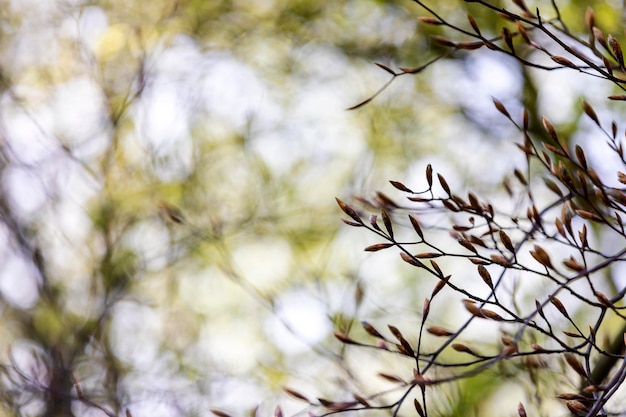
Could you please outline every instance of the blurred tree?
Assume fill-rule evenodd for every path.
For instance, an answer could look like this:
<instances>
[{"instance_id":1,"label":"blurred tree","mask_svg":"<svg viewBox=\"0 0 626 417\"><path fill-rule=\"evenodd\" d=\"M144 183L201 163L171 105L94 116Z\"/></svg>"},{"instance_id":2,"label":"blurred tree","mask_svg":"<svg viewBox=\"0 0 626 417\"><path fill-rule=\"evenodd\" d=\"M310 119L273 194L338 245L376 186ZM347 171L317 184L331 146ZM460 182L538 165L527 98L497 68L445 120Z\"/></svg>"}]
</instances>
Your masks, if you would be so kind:
<instances>
[{"instance_id":1,"label":"blurred tree","mask_svg":"<svg viewBox=\"0 0 626 417\"><path fill-rule=\"evenodd\" d=\"M484 159L510 146L500 139L515 131L484 110L491 96L510 96L509 109L525 91L537 93L537 98L524 103L534 118L543 113L542 81L528 74L510 57L504 60L479 51L448 54L450 48L432 41L432 35L446 36L449 26L416 24L419 4L373 1L140 1L10 0L1 3L0 130L0 307L3 313L0 394L3 415L207 415L211 407L235 412L272 408L282 386L295 384L313 388L322 397L372 383L358 376L367 371L332 339L332 326L347 334L359 316L383 320L412 312L426 284L416 284L411 272L354 255L352 249L362 239L340 229L332 197L381 189L389 178L418 178L426 161L439 158L438 170L481 190L491 190L510 166L509 160L493 165L489 176L484 174ZM374 61L389 68L421 66L446 53L435 70L396 80L386 92L356 114L342 111L383 84L389 74ZM438 12L457 18L471 10L488 36L499 36L502 23L496 13L460 1L443 4ZM598 2L596 13L606 32L616 33L620 21L610 4ZM560 11L568 23L581 15L588 2L571 2ZM385 194L373 194L372 205L394 207ZM484 74L487 68L506 78L500 84ZM579 34L586 29L581 23L570 30ZM469 165L467 148L475 152Z\"/></svg>"}]
</instances>

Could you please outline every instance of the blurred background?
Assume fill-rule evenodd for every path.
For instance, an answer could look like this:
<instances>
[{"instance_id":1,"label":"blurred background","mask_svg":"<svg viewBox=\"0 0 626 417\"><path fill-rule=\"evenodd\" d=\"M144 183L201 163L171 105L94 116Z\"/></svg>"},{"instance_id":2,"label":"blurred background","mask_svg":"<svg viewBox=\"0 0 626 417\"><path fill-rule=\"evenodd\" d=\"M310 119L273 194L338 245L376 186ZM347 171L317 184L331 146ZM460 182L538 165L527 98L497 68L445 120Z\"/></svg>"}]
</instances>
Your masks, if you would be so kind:
<instances>
[{"instance_id":1,"label":"blurred background","mask_svg":"<svg viewBox=\"0 0 626 417\"><path fill-rule=\"evenodd\" d=\"M334 197L350 202L357 196L375 200L377 190L400 203L403 198L387 181L397 180L414 189L425 189L424 169L429 162L456 190L471 188L504 204L501 182L523 158L514 150L519 135L491 104L496 97L518 118L525 104L535 115L548 114L554 123L583 134L593 130L581 125L580 94L593 91L589 100L601 115L611 86L590 79L529 72L510 59L484 50L460 52L417 75L403 75L370 104L353 111L345 110L370 96L391 77L376 62L395 68L420 66L445 51L429 38L441 29L419 24L416 17L428 14L411 1L353 0L66 0L1 0L0 5L0 346L0 416L99 416L131 410L133 416L205 416L216 408L233 415L268 415L279 403L288 415L304 410L303 403L287 398L281 390L286 385L312 397L337 398L343 391L378 387L368 376L387 367L383 358L365 353L349 355L333 335L365 320L384 326L393 321L410 330L418 322L427 285L394 253L368 254L361 249L377 241L365 232L345 226ZM560 1L561 11L573 30L584 31L584 9L591 3L606 34L620 25L620 3L611 1ZM500 18L460 1L432 2L438 13L467 28L466 12L471 11L486 33L500 34ZM455 323L454 310L443 305L434 312L440 324Z\"/></svg>"}]
</instances>

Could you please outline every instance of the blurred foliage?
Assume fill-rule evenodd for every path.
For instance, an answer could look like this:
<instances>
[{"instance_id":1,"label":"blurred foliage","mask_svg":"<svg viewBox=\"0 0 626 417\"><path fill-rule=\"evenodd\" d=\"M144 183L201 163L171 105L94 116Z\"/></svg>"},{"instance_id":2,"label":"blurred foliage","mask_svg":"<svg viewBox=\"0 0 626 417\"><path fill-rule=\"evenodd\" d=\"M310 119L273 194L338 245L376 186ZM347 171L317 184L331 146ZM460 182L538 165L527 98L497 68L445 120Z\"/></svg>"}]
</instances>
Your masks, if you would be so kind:
<instances>
[{"instance_id":1,"label":"blurred foliage","mask_svg":"<svg viewBox=\"0 0 626 417\"><path fill-rule=\"evenodd\" d=\"M286 382L313 386L322 395L335 392L355 372L332 337L333 326L349 326L359 314L376 319L416 309L411 295L420 291L412 273L396 266L378 266L353 252L362 237L343 232L333 197L390 190L388 179L412 179L431 157L456 179L493 189L510 161L483 178L483 161L504 147L506 130L484 129L485 122L463 116L464 101L480 87L483 102L501 91L515 95L515 87L493 91L478 79L463 80L475 62L460 52L435 71L400 80L369 106L352 113L343 110L372 94L389 75L372 64L415 66L424 64L441 50L430 39L439 29L416 24L423 11L410 1L284 0L235 1L7 0L0 3L0 84L2 115L0 121L0 307L3 313L0 394L2 415L56 416L101 415L207 415L209 408L224 408L240 414L259 405L269 411ZM563 13L576 31L588 4L592 3L607 32L619 27L619 18L609 3L573 1L563 4ZM465 24L466 12L477 13L471 3L456 1L437 4L438 11ZM478 17L496 34L500 21L486 14ZM361 297L353 296L359 282L363 287ZM397 298L401 302L388 309L387 302ZM471 157L459 142L473 149ZM444 73L444 85L434 83Z\"/></svg>"}]
</instances>

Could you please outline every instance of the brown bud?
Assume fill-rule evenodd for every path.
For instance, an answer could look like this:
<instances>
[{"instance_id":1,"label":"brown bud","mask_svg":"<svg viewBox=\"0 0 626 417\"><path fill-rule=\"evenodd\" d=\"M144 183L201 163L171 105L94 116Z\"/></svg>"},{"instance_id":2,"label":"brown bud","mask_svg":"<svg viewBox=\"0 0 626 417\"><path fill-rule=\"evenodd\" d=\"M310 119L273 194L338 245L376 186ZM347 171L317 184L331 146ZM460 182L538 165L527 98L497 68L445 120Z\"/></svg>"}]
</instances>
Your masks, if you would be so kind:
<instances>
[{"instance_id":1,"label":"brown bud","mask_svg":"<svg viewBox=\"0 0 626 417\"><path fill-rule=\"evenodd\" d=\"M365 321L362 321L361 324L365 331L372 336L379 338L384 340L385 338L382 334L377 331L371 324Z\"/></svg>"},{"instance_id":2,"label":"brown bud","mask_svg":"<svg viewBox=\"0 0 626 417\"><path fill-rule=\"evenodd\" d=\"M432 334L436 336L441 336L445 337L453 335L454 333L447 330L441 327L435 326L431 326L426 329L428 333Z\"/></svg>"},{"instance_id":3,"label":"brown bud","mask_svg":"<svg viewBox=\"0 0 626 417\"><path fill-rule=\"evenodd\" d=\"M343 333L337 332L335 332L334 335L339 341L345 344L354 345L359 345L359 343L353 340Z\"/></svg>"},{"instance_id":4,"label":"brown bud","mask_svg":"<svg viewBox=\"0 0 626 417\"><path fill-rule=\"evenodd\" d=\"M486 268L482 265L478 265L478 270L479 274L485 283L492 289L494 288L492 280L490 274Z\"/></svg>"},{"instance_id":5,"label":"brown bud","mask_svg":"<svg viewBox=\"0 0 626 417\"><path fill-rule=\"evenodd\" d=\"M596 27L594 26L592 29L593 34L596 41L606 49L609 50L609 48L607 44L606 39L602 31Z\"/></svg>"},{"instance_id":6,"label":"brown bud","mask_svg":"<svg viewBox=\"0 0 626 417\"><path fill-rule=\"evenodd\" d=\"M378 377L379 376L391 382L406 384L406 382L401 378L397 376L386 373L378 373Z\"/></svg>"},{"instance_id":7,"label":"brown bud","mask_svg":"<svg viewBox=\"0 0 626 417\"><path fill-rule=\"evenodd\" d=\"M593 9L589 6L586 10L585 15L585 23L587 27L590 31L592 31L594 26L595 26L595 14Z\"/></svg>"},{"instance_id":8,"label":"brown bud","mask_svg":"<svg viewBox=\"0 0 626 417\"><path fill-rule=\"evenodd\" d=\"M586 377L587 375L582 364L578 361L574 355L570 353L567 353L563 356L565 356L566 361L571 368L582 377Z\"/></svg>"},{"instance_id":9,"label":"brown bud","mask_svg":"<svg viewBox=\"0 0 626 417\"><path fill-rule=\"evenodd\" d=\"M581 264L576 261L573 257L574 256L569 256L571 257L562 262L565 266L574 271L579 272L583 271L585 269L584 265Z\"/></svg>"},{"instance_id":10,"label":"brown bud","mask_svg":"<svg viewBox=\"0 0 626 417\"><path fill-rule=\"evenodd\" d=\"M495 312L491 310L481 308L480 311L480 315L481 313L482 317L498 321L502 321L504 320L500 315Z\"/></svg>"},{"instance_id":11,"label":"brown bud","mask_svg":"<svg viewBox=\"0 0 626 417\"><path fill-rule=\"evenodd\" d=\"M430 312L430 300L427 298L425 298L422 311L422 319L424 322L427 318Z\"/></svg>"},{"instance_id":12,"label":"brown bud","mask_svg":"<svg viewBox=\"0 0 626 417\"><path fill-rule=\"evenodd\" d=\"M609 34L607 40L607 42L613 53L613 54L618 62L618 63L623 70L624 66L624 59L621 47L619 43L616 38Z\"/></svg>"},{"instance_id":13,"label":"brown bud","mask_svg":"<svg viewBox=\"0 0 626 417\"><path fill-rule=\"evenodd\" d=\"M420 417L425 417L425 414L422 407L416 398L414 400L414 406L416 410L416 411Z\"/></svg>"},{"instance_id":14,"label":"brown bud","mask_svg":"<svg viewBox=\"0 0 626 417\"><path fill-rule=\"evenodd\" d=\"M432 25L441 25L444 23L439 20L435 18L426 16L421 16L417 18L420 23Z\"/></svg>"},{"instance_id":15,"label":"brown bud","mask_svg":"<svg viewBox=\"0 0 626 417\"><path fill-rule=\"evenodd\" d=\"M537 245L534 245L534 250L530 251L531 256L540 263L546 267L550 269L554 269L553 265L547 252L541 247Z\"/></svg>"},{"instance_id":16,"label":"brown bud","mask_svg":"<svg viewBox=\"0 0 626 417\"><path fill-rule=\"evenodd\" d=\"M569 400L571 401L566 401L565 403L569 410L574 414L578 416L586 416L589 410L587 406L585 406L582 402L574 400Z\"/></svg>"},{"instance_id":17,"label":"brown bud","mask_svg":"<svg viewBox=\"0 0 626 417\"><path fill-rule=\"evenodd\" d=\"M562 302L557 298L553 296L549 297L551 303L558 309L561 314L567 318L569 318L569 315Z\"/></svg>"},{"instance_id":18,"label":"brown bud","mask_svg":"<svg viewBox=\"0 0 626 417\"><path fill-rule=\"evenodd\" d=\"M561 56L552 56L551 59L555 62L563 66L568 67L574 69L578 69L578 67L572 62L566 58Z\"/></svg>"},{"instance_id":19,"label":"brown bud","mask_svg":"<svg viewBox=\"0 0 626 417\"><path fill-rule=\"evenodd\" d=\"M453 349L459 352L462 352L470 354L476 356L476 355L470 347L462 343L453 343L451 346Z\"/></svg>"},{"instance_id":20,"label":"brown bud","mask_svg":"<svg viewBox=\"0 0 626 417\"><path fill-rule=\"evenodd\" d=\"M518 352L518 348L517 344L513 343L504 347L501 352L502 356L506 357L511 356Z\"/></svg>"},{"instance_id":21,"label":"brown bud","mask_svg":"<svg viewBox=\"0 0 626 417\"><path fill-rule=\"evenodd\" d=\"M475 303L474 301L466 299L462 300L462 301L466 310L476 317L482 317L481 310Z\"/></svg>"},{"instance_id":22,"label":"brown bud","mask_svg":"<svg viewBox=\"0 0 626 417\"><path fill-rule=\"evenodd\" d=\"M583 109L587 116L593 120L596 124L596 125L600 126L599 118L598 117L595 111L591 105L587 102L583 100Z\"/></svg>"},{"instance_id":23,"label":"brown bud","mask_svg":"<svg viewBox=\"0 0 626 417\"><path fill-rule=\"evenodd\" d=\"M512 252L515 252L515 248L510 238L503 230L499 230L499 234L501 242L502 242L506 249Z\"/></svg>"}]
</instances>

